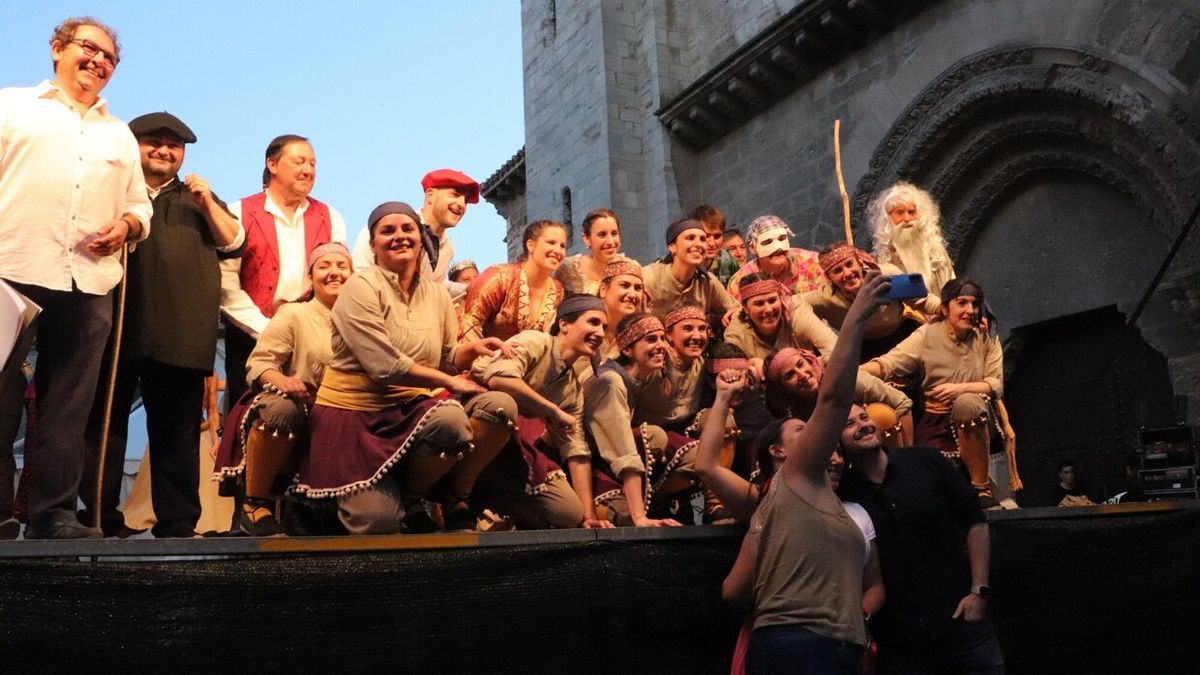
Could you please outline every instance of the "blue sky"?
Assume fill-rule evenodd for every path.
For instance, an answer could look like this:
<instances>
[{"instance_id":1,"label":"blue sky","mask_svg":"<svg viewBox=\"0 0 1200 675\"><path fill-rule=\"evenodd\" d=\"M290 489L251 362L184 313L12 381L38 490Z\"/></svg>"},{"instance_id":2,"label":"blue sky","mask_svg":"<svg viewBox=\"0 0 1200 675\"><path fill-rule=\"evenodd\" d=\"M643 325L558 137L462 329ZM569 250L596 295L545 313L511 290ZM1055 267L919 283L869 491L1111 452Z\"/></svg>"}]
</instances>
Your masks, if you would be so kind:
<instances>
[{"instance_id":1,"label":"blue sky","mask_svg":"<svg viewBox=\"0 0 1200 675\"><path fill-rule=\"evenodd\" d=\"M399 199L420 207L420 179L430 168L458 168L481 182L524 145L519 4L516 0L456 0L452 2L375 1L211 2L79 1L4 2L4 40L0 40L0 86L28 86L53 77L48 41L55 25L70 15L91 15L116 29L122 46L122 61L103 94L115 115L127 120L149 111L168 110L194 129L199 143L189 146L182 171L202 174L224 200L231 201L258 191L266 143L281 132L309 136L318 157L318 174L313 196L335 206L346 218L351 244L375 204ZM504 222L489 203L474 204L452 234L458 258L473 257L481 266L505 259Z\"/></svg>"}]
</instances>

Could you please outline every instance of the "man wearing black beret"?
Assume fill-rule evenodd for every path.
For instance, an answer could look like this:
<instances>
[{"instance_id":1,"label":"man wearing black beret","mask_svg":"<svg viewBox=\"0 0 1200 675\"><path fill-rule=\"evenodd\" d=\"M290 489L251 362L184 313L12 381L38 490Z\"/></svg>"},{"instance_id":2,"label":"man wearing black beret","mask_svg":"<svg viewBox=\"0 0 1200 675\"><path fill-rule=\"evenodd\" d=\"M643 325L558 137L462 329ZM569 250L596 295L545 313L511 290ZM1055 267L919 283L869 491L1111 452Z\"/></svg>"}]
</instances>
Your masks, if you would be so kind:
<instances>
[{"instance_id":1,"label":"man wearing black beret","mask_svg":"<svg viewBox=\"0 0 1200 675\"><path fill-rule=\"evenodd\" d=\"M242 226L210 189L206 180L195 173L179 178L186 144L196 142L196 135L181 120L166 112L155 112L134 119L128 124L137 140L143 173L153 205L152 235L129 255L125 319L105 462L101 522L106 537L116 534L124 527L123 515L117 510L129 416L135 390L140 386L151 450L150 464L152 500L157 521L153 531L157 537L191 536L200 514L198 488L200 427L205 377L211 374L214 364L220 300L220 259L239 256L246 235ZM94 485L103 418L104 388L98 388L86 434L88 457L83 485ZM91 490L82 490L88 509L96 508ZM105 359L111 364L112 344Z\"/></svg>"}]
</instances>

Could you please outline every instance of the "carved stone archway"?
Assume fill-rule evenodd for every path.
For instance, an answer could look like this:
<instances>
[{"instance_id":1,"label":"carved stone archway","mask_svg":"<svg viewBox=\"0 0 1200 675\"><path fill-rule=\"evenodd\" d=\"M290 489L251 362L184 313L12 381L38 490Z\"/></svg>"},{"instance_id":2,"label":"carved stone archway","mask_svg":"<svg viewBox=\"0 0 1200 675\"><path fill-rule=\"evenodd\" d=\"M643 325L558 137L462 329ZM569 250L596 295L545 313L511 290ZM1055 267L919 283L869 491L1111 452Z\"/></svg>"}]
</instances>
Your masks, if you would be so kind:
<instances>
[{"instance_id":1,"label":"carved stone archway","mask_svg":"<svg viewBox=\"0 0 1200 675\"><path fill-rule=\"evenodd\" d=\"M940 203L948 246L956 261L968 258L981 230L1009 189L1040 173L1073 172L1093 177L1129 196L1167 238L1173 240L1200 195L1200 114L1179 84L1121 57L1078 46L1011 45L975 55L949 68L906 109L877 148L866 174L860 179L854 194L855 222L862 223L868 200L879 190L902 178L927 188ZM1187 250L1185 264L1195 264L1197 245ZM870 241L870 233L863 229L859 241Z\"/></svg>"},{"instance_id":2,"label":"carved stone archway","mask_svg":"<svg viewBox=\"0 0 1200 675\"><path fill-rule=\"evenodd\" d=\"M1200 197L1200 110L1184 88L1159 71L1089 47L1066 45L1011 45L972 56L952 66L928 86L899 117L876 150L854 193L857 241L872 241L865 214L870 198L899 179L909 180L930 191L941 206L943 229L958 271L980 278L1007 329L1030 326L1019 333L1039 340L1039 353L1074 353L1076 318L1106 304L1126 313L1135 305ZM1042 479L1061 456L1091 457L1089 469L1096 477L1135 444L1137 426L1178 415L1171 393L1190 396L1189 422L1196 423L1200 406L1200 334L1196 317L1200 286L1200 266L1200 233L1192 233L1174 264L1175 275L1158 290L1156 325L1144 319L1122 350L1141 339L1166 359L1169 372L1143 384L1145 367L1128 377L1142 384L1099 387L1086 378L1091 368L1118 369L1124 356L1096 351L1087 365L1022 358L1018 347L1005 357L1012 384L1022 383L1024 404L1074 410L1077 417L1103 412L1109 425L1051 425L1011 403L1023 451L1022 466ZM1123 274L1125 286L1101 284Z\"/></svg>"}]
</instances>

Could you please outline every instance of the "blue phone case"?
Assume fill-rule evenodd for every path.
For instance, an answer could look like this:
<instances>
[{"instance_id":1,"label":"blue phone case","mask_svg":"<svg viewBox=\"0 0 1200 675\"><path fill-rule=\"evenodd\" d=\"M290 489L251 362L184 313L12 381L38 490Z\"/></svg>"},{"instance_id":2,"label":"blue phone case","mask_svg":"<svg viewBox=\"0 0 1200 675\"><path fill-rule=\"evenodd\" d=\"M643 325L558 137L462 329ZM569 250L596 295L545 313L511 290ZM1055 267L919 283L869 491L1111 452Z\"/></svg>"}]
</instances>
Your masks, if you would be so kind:
<instances>
[{"instance_id":1,"label":"blue phone case","mask_svg":"<svg viewBox=\"0 0 1200 675\"><path fill-rule=\"evenodd\" d=\"M889 300L907 300L927 297L928 293L922 274L903 274L890 276L891 287L887 295Z\"/></svg>"}]
</instances>

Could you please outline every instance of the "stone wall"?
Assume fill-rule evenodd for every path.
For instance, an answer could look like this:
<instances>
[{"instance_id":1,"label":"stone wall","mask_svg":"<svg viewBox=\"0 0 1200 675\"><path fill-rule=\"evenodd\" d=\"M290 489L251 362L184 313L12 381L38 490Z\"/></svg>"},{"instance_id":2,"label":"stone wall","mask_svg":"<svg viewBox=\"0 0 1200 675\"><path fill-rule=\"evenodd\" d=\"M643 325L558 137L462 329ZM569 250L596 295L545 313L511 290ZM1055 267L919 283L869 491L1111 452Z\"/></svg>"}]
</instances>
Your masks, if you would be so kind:
<instances>
[{"instance_id":1,"label":"stone wall","mask_svg":"<svg viewBox=\"0 0 1200 675\"><path fill-rule=\"evenodd\" d=\"M623 217L624 249L643 261L665 252L665 225L698 203L715 203L739 226L766 212L791 222L799 245L815 248L843 235L831 143L832 122L840 117L845 176L854 200L857 241L867 247L869 236L861 221L868 198L897 178L913 179L929 188L944 206L946 233L959 270L981 278L1007 329L1112 303L1127 314L1134 310L1200 193L1200 6L1190 0L949 0L903 3L893 0L773 0L703 2L606 0L590 4L524 0L529 217L559 213L558 194L569 183L577 213L609 204ZM725 125L716 137L699 144L668 130L656 114L710 78L792 16L817 6L832 8L807 36L839 45L796 88ZM1196 309L1200 295L1200 235L1194 231L1140 322L1146 339L1168 358L1176 391L1189 396L1188 419L1200 422L1200 329ZM849 16L914 7L870 34L843 30ZM555 5L558 38L547 39L544 16Z\"/></svg>"}]
</instances>

